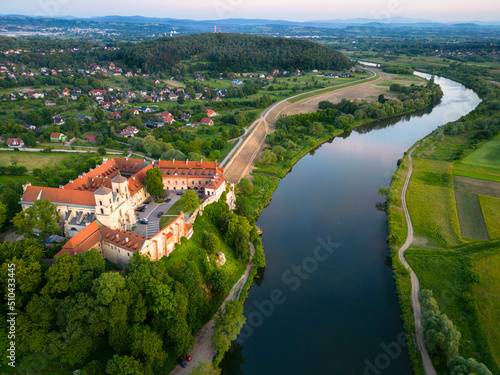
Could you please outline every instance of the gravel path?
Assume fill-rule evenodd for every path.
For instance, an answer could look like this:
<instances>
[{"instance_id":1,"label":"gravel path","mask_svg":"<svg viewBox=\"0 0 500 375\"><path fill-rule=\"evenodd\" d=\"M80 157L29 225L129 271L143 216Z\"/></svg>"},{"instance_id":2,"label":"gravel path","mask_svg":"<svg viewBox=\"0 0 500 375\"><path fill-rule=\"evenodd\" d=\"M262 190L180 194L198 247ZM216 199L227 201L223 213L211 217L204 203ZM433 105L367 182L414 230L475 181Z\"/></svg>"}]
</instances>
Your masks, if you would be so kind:
<instances>
[{"instance_id":1,"label":"gravel path","mask_svg":"<svg viewBox=\"0 0 500 375\"><path fill-rule=\"evenodd\" d=\"M399 258L406 269L410 271L412 288L411 289L411 298L414 315L416 335L417 347L421 353L424 370L427 375L437 375L425 346L421 323L422 319L422 314L419 296L420 289L418 277L410 266L405 257L404 254L414 240L413 229L410 215L408 209L406 199L406 195L413 168L413 164L412 155L416 147L414 147L409 153L408 157L410 164L408 172L401 194L402 204L407 223L408 231L406 241L398 251Z\"/></svg>"}]
</instances>

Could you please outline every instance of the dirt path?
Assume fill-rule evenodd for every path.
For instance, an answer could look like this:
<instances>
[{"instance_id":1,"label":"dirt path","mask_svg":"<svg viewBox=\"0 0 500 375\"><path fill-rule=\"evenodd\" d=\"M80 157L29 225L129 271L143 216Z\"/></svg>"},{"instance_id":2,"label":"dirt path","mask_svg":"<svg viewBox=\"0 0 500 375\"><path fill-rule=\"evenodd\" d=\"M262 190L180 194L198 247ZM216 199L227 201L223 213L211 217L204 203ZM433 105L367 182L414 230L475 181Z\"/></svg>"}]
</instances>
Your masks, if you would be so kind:
<instances>
[{"instance_id":1,"label":"dirt path","mask_svg":"<svg viewBox=\"0 0 500 375\"><path fill-rule=\"evenodd\" d=\"M189 353L193 359L187 363L187 368L182 368L178 363L175 368L169 375L185 375L190 374L193 369L197 367L200 361L212 361L216 354L212 348L212 340L211 338L214 334L214 321L212 318L198 333L195 338L195 343L193 348ZM253 245L251 245L251 254L249 263L247 264L246 271L233 287L221 307L224 308L225 303L230 300L235 300L239 299L244 286L247 281L253 266L251 262L255 253L255 249Z\"/></svg>"},{"instance_id":2,"label":"dirt path","mask_svg":"<svg viewBox=\"0 0 500 375\"><path fill-rule=\"evenodd\" d=\"M416 147L415 147L410 151L408 156L410 164L408 172L401 194L402 204L407 223L408 231L406 241L399 250L398 255L402 263L411 275L411 298L414 315L417 347L421 354L424 368L426 375L437 375L425 346L421 323L422 319L422 314L419 296L420 289L418 277L410 266L405 257L404 254L414 240L413 228L406 201L406 194L411 177L413 168L413 164L412 155Z\"/></svg>"}]
</instances>

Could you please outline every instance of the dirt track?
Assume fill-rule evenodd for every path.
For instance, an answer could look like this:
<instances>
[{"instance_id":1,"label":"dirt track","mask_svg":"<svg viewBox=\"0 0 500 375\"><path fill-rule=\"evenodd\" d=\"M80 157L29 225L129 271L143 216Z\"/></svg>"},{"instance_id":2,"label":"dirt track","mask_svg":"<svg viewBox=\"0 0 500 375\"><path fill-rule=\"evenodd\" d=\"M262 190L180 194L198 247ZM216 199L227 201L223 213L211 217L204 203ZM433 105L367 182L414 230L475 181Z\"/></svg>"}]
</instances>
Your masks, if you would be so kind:
<instances>
[{"instance_id":1,"label":"dirt track","mask_svg":"<svg viewBox=\"0 0 500 375\"><path fill-rule=\"evenodd\" d=\"M414 147L409 153L408 156L410 164L409 168L401 194L402 205L407 223L407 237L405 242L398 251L398 255L400 260L406 269L410 272L411 280L411 300L414 314L416 343L416 347L420 351L423 365L426 375L437 375L425 345L422 327L422 310L419 296L420 290L419 279L407 261L404 254L414 240L414 233L411 219L406 201L406 195L409 183L412 175L413 165L412 155L415 149Z\"/></svg>"}]
</instances>

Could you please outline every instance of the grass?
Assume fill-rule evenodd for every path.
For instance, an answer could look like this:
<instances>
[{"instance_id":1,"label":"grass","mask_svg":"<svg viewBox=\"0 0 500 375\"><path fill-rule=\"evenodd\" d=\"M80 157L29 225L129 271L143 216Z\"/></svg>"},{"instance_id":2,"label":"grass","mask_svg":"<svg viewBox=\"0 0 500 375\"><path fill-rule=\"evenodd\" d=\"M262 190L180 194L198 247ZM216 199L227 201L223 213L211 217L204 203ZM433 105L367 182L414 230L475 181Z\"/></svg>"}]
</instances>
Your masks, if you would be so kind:
<instances>
[{"instance_id":1,"label":"grass","mask_svg":"<svg viewBox=\"0 0 500 375\"><path fill-rule=\"evenodd\" d=\"M160 220L159 227L160 225L160 230L164 228L174 221L178 216L178 215L176 216L162 216L162 218Z\"/></svg>"},{"instance_id":2,"label":"grass","mask_svg":"<svg viewBox=\"0 0 500 375\"><path fill-rule=\"evenodd\" d=\"M14 157L17 162L17 165L24 166L29 170L32 170L38 168L42 168L47 166L52 167L56 166L61 163L64 158L68 156L68 153L54 153L32 152L13 151L15 152L2 151L4 152L0 152L0 164L5 165L11 165Z\"/></svg>"},{"instance_id":3,"label":"grass","mask_svg":"<svg viewBox=\"0 0 500 375\"><path fill-rule=\"evenodd\" d=\"M479 199L481 206L488 233L491 239L500 239L500 198L491 197L489 196L479 195Z\"/></svg>"},{"instance_id":4,"label":"grass","mask_svg":"<svg viewBox=\"0 0 500 375\"><path fill-rule=\"evenodd\" d=\"M485 319L486 327L479 317L481 310L480 300L476 298L472 308L464 300L464 293L472 290L476 296L478 291L490 293L491 300L489 303L495 305L500 291L497 284L490 285L489 279L491 274L497 278L499 274L498 268L490 274L490 270L480 270L479 274L481 279L481 284L472 284L468 280L467 275L473 264L489 263L492 256L500 255L499 242L492 244L471 245L453 250L442 250L412 249L408 251L406 257L419 278L421 289L431 289L442 311L446 314L454 323L462 334L460 350L460 354L466 358L473 358L486 364L494 373L498 373L498 365L493 361L484 329L491 327L496 333L499 329L492 326L499 326L499 314ZM438 369L438 373L444 370L443 364L434 363ZM479 305L474 307L475 302Z\"/></svg>"},{"instance_id":5,"label":"grass","mask_svg":"<svg viewBox=\"0 0 500 375\"><path fill-rule=\"evenodd\" d=\"M455 194L457 209L461 233L462 237L478 240L488 241L489 239L488 233L480 203L477 194L458 191L456 191Z\"/></svg>"},{"instance_id":6,"label":"grass","mask_svg":"<svg viewBox=\"0 0 500 375\"><path fill-rule=\"evenodd\" d=\"M477 300L479 321L494 360L499 367L500 365L500 253L478 260L474 268L481 278L481 284L473 286L473 292Z\"/></svg>"},{"instance_id":7,"label":"grass","mask_svg":"<svg viewBox=\"0 0 500 375\"><path fill-rule=\"evenodd\" d=\"M463 159L459 164L471 167L480 171L492 172L493 173L500 174L500 134L490 141L485 143L478 149Z\"/></svg>"},{"instance_id":8,"label":"grass","mask_svg":"<svg viewBox=\"0 0 500 375\"><path fill-rule=\"evenodd\" d=\"M476 172L469 170L459 169L455 166L453 170L453 174L457 176L471 177L472 178L487 180L491 181L500 182L500 175L495 175Z\"/></svg>"},{"instance_id":9,"label":"grass","mask_svg":"<svg viewBox=\"0 0 500 375\"><path fill-rule=\"evenodd\" d=\"M437 142L430 138L425 139L415 153L414 156L420 158L447 161L455 161L467 146L467 141L466 137L444 135L442 142Z\"/></svg>"},{"instance_id":10,"label":"grass","mask_svg":"<svg viewBox=\"0 0 500 375\"><path fill-rule=\"evenodd\" d=\"M452 167L451 163L432 160L414 158L414 171L409 186L407 199L408 205L416 236L421 237L428 241L428 246L433 247L449 247L461 244L458 218L456 208L451 171Z\"/></svg>"},{"instance_id":11,"label":"grass","mask_svg":"<svg viewBox=\"0 0 500 375\"><path fill-rule=\"evenodd\" d=\"M176 201L174 204L165 214L166 215L174 215L178 216L181 212L188 213L186 212L185 211L184 206L181 200Z\"/></svg>"}]
</instances>

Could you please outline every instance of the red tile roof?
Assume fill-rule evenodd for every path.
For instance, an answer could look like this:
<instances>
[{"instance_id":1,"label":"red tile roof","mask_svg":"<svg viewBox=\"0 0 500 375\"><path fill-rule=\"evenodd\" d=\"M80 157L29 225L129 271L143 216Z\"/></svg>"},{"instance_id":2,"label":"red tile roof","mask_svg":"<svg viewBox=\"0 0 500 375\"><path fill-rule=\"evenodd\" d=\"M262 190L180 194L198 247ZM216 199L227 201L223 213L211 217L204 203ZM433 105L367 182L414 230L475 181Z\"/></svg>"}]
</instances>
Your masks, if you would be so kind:
<instances>
[{"instance_id":1,"label":"red tile roof","mask_svg":"<svg viewBox=\"0 0 500 375\"><path fill-rule=\"evenodd\" d=\"M96 203L95 202L94 194L89 191L77 191L65 189L50 188L46 187L28 186L21 200L22 202L33 203L37 200L48 200L55 204L69 204L81 206L95 207Z\"/></svg>"},{"instance_id":2,"label":"red tile roof","mask_svg":"<svg viewBox=\"0 0 500 375\"><path fill-rule=\"evenodd\" d=\"M101 240L100 228L96 221L93 222L69 240L55 256L55 257L60 256L67 253L71 255L80 254L91 249L94 246Z\"/></svg>"},{"instance_id":3,"label":"red tile roof","mask_svg":"<svg viewBox=\"0 0 500 375\"><path fill-rule=\"evenodd\" d=\"M129 232L124 231L120 230L114 230L103 226L99 228L102 240L112 244L128 251L135 252L141 250L146 240L145 238L136 235Z\"/></svg>"}]
</instances>

